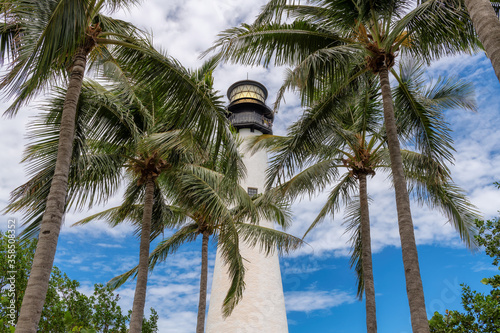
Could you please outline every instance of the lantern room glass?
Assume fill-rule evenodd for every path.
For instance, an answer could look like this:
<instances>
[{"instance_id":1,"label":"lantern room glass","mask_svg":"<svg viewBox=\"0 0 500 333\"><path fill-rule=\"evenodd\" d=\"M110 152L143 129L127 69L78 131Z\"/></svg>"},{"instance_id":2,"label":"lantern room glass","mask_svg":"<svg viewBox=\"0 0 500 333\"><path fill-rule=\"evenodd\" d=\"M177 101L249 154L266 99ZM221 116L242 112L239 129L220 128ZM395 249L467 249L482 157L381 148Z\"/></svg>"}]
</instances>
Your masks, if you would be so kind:
<instances>
[{"instance_id":1,"label":"lantern room glass","mask_svg":"<svg viewBox=\"0 0 500 333\"><path fill-rule=\"evenodd\" d=\"M263 103L265 103L265 97L266 99L265 93L263 90L256 86L247 84L248 85L242 85L238 86L232 90L230 96L229 95L230 102L232 102L239 99L250 98L255 99L262 102Z\"/></svg>"}]
</instances>

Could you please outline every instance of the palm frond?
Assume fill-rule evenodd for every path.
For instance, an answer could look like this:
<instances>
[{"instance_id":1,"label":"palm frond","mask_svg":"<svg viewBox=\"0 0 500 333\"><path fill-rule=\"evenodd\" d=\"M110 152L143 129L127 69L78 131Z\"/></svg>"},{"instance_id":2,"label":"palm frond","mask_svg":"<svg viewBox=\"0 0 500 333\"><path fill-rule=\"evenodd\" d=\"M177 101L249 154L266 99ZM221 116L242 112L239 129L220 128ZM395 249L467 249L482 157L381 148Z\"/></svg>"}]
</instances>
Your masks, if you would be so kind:
<instances>
[{"instance_id":1,"label":"palm frond","mask_svg":"<svg viewBox=\"0 0 500 333\"><path fill-rule=\"evenodd\" d=\"M224 183L223 179L223 175L207 168L195 165L187 165L181 170L172 174L174 182L165 182L166 186L170 187L167 193L175 193L176 204L189 211L193 211L200 216L211 216L215 219L221 219L222 222L230 218L231 214L227 203L234 202L244 203L246 194L247 200L247 205L251 205L251 200L243 189L239 188L236 184Z\"/></svg>"},{"instance_id":2,"label":"palm frond","mask_svg":"<svg viewBox=\"0 0 500 333\"><path fill-rule=\"evenodd\" d=\"M300 63L309 55L319 50L338 46L343 44L341 37L323 29L321 27L302 20L297 20L290 24L270 23L259 25L250 25L244 24L239 27L226 30L218 35L219 39L215 43L213 47L205 51L204 55L216 50L216 54L220 55L222 60L249 65L261 65L267 66L272 62L277 66L286 64L291 65ZM319 56L320 62L323 56Z\"/></svg>"},{"instance_id":3,"label":"palm frond","mask_svg":"<svg viewBox=\"0 0 500 333\"><path fill-rule=\"evenodd\" d=\"M278 109L286 91L293 90L300 94L302 105L307 106L311 106L319 96L328 92L333 96L344 91L355 91L359 80L367 71L364 65L364 58L360 56L359 48L355 45L340 45L325 48L321 48L305 56L303 60L296 64L292 71L289 69L285 70L285 78L283 84L278 92L276 101L274 104L274 110Z\"/></svg>"},{"instance_id":4,"label":"palm frond","mask_svg":"<svg viewBox=\"0 0 500 333\"><path fill-rule=\"evenodd\" d=\"M14 60L15 56L19 51L19 35L23 33L22 28L15 20L16 19L7 14L3 14L6 16L3 24L0 28L0 65L4 64L5 60L10 61Z\"/></svg>"},{"instance_id":5,"label":"palm frond","mask_svg":"<svg viewBox=\"0 0 500 333\"><path fill-rule=\"evenodd\" d=\"M169 254L175 253L180 246L185 243L194 240L197 235L198 226L194 222L183 227L166 240L160 242L150 255L149 260L149 269L153 270L157 263L165 260ZM113 290L114 290L122 285L131 277L137 275L138 267L136 265L133 269L110 280L106 285Z\"/></svg>"},{"instance_id":6,"label":"palm frond","mask_svg":"<svg viewBox=\"0 0 500 333\"><path fill-rule=\"evenodd\" d=\"M227 267L227 273L230 280L230 285L222 305L222 311L224 318L228 317L242 298L245 287L244 276L245 278L245 268L242 257L239 251L239 247L240 241L236 226L232 222L227 221L220 230L218 237L218 250L225 267Z\"/></svg>"},{"instance_id":7,"label":"palm frond","mask_svg":"<svg viewBox=\"0 0 500 333\"><path fill-rule=\"evenodd\" d=\"M267 256L272 255L277 250L280 255L298 249L303 244L303 240L289 234L269 228L253 224L243 223L238 223L236 226L238 232L241 236L242 241L249 245L251 247L259 246L259 250Z\"/></svg>"},{"instance_id":8,"label":"palm frond","mask_svg":"<svg viewBox=\"0 0 500 333\"><path fill-rule=\"evenodd\" d=\"M281 191L275 189L271 189L259 195L252 197L252 201L255 207L255 217L251 216L254 210L250 211L250 218L247 213L242 215L246 218L248 223L257 224L263 220L272 221L285 230L292 224L292 211L288 200L282 196ZM234 220L238 220L241 216L236 215ZM248 208L242 211L246 213ZM237 215L239 212L237 209Z\"/></svg>"},{"instance_id":9,"label":"palm frond","mask_svg":"<svg viewBox=\"0 0 500 333\"><path fill-rule=\"evenodd\" d=\"M414 144L416 149L432 157L438 161L443 161L453 162L453 150L451 132L444 118L444 111L449 108L460 108L474 110L475 106L473 86L468 82L456 80L456 78L449 77L445 79L441 78L427 88L424 88L424 71L422 65L413 61L404 61L399 64L399 74L392 71L398 82L398 86L394 88L394 97L398 127L402 137Z\"/></svg>"},{"instance_id":10,"label":"palm frond","mask_svg":"<svg viewBox=\"0 0 500 333\"><path fill-rule=\"evenodd\" d=\"M125 76L133 78L136 85L147 86L153 96L164 103L165 109L170 111L164 115L169 121L166 125L175 128L187 128L195 124L196 134L208 142L215 134L218 138L230 136L230 132L222 97L217 95L210 87L200 84L194 80L189 71L182 66L178 61L152 48L148 43L144 43L141 50L124 47L120 47L115 50L115 58ZM219 126L223 123L223 130L214 133L213 129Z\"/></svg>"},{"instance_id":11,"label":"palm frond","mask_svg":"<svg viewBox=\"0 0 500 333\"><path fill-rule=\"evenodd\" d=\"M261 11L254 23L254 25L260 25L271 22L274 18L276 22L281 22L282 15L284 6L288 4L290 0L271 0L267 2L267 4L262 6ZM300 1L292 1L291 5L299 2Z\"/></svg>"},{"instance_id":12,"label":"palm frond","mask_svg":"<svg viewBox=\"0 0 500 333\"><path fill-rule=\"evenodd\" d=\"M296 198L307 194L310 198L327 187L330 184L339 176L339 168L344 167L340 159L332 160L325 159L327 160L320 161L305 169L294 176L289 180L279 186L279 190L289 197L292 198Z\"/></svg>"},{"instance_id":13,"label":"palm frond","mask_svg":"<svg viewBox=\"0 0 500 333\"><path fill-rule=\"evenodd\" d=\"M153 251L150 255L149 260L149 269L153 270L156 265L161 262L165 261L169 255L175 253L182 244L189 242L194 241L199 233L199 226L196 222L192 222L182 227L171 236L167 239L160 242Z\"/></svg>"},{"instance_id":14,"label":"palm frond","mask_svg":"<svg viewBox=\"0 0 500 333\"><path fill-rule=\"evenodd\" d=\"M107 9L113 12L118 10L121 9L129 9L133 6L137 5L142 1L140 0L107 0L103 3L105 3Z\"/></svg>"},{"instance_id":15,"label":"palm frond","mask_svg":"<svg viewBox=\"0 0 500 333\"><path fill-rule=\"evenodd\" d=\"M467 197L465 191L452 182L447 169L443 167L435 161L425 156L414 152L406 151L402 151L403 162L405 169L405 174L408 181L412 194L419 203L425 204L432 209L436 208L442 211L445 216L457 231L461 239L469 248L473 249L476 247L474 237L476 230L474 223L476 219L480 218L478 210L470 201Z\"/></svg>"},{"instance_id":16,"label":"palm frond","mask_svg":"<svg viewBox=\"0 0 500 333\"><path fill-rule=\"evenodd\" d=\"M395 23L388 40L395 41L402 32L406 31L406 38L409 43L409 47L402 48L402 51L418 59L422 59L428 63L433 60L443 56L464 52L473 53L479 51L481 46L473 27L465 6L458 0L447 1L437 0L430 0L420 4Z\"/></svg>"},{"instance_id":17,"label":"palm frond","mask_svg":"<svg viewBox=\"0 0 500 333\"><path fill-rule=\"evenodd\" d=\"M351 269L354 269L356 275L357 297L361 301L364 293L363 259L362 254L361 223L361 216L359 196L353 198L347 205L344 215L344 220L343 225L347 226L345 233L351 233L350 241L351 243L351 250L350 265Z\"/></svg>"},{"instance_id":18,"label":"palm frond","mask_svg":"<svg viewBox=\"0 0 500 333\"><path fill-rule=\"evenodd\" d=\"M357 188L357 184L356 180L348 174L344 174L337 184L330 193L326 203L321 210L318 215L312 223L304 234L303 238L305 238L310 231L323 222L324 218L328 215L334 216L335 212L339 210L342 204L346 204L350 202L351 196L355 193Z\"/></svg>"}]
</instances>

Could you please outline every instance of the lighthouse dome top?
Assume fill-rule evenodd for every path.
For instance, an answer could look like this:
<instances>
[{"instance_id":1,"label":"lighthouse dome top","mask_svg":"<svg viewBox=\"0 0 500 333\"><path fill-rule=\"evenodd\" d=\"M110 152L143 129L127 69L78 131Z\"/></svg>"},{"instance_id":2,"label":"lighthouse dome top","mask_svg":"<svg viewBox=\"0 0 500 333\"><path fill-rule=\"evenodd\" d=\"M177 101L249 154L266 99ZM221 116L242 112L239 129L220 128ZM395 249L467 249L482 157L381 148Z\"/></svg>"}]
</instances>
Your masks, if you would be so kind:
<instances>
[{"instance_id":1,"label":"lighthouse dome top","mask_svg":"<svg viewBox=\"0 0 500 333\"><path fill-rule=\"evenodd\" d=\"M230 86L227 92L228 97L230 102L227 108L228 112L228 117L234 127L239 130L243 128L250 128L252 131L256 129L265 134L272 134L272 128L274 117L274 113L265 103L268 93L264 85L258 82L250 80L243 80L235 83Z\"/></svg>"},{"instance_id":2,"label":"lighthouse dome top","mask_svg":"<svg viewBox=\"0 0 500 333\"><path fill-rule=\"evenodd\" d=\"M233 84L228 88L227 95L229 100L231 104L239 100L244 99L251 99L256 100L264 104L268 96L268 92L265 86L260 83L256 81L250 80L243 80L237 82Z\"/></svg>"}]
</instances>

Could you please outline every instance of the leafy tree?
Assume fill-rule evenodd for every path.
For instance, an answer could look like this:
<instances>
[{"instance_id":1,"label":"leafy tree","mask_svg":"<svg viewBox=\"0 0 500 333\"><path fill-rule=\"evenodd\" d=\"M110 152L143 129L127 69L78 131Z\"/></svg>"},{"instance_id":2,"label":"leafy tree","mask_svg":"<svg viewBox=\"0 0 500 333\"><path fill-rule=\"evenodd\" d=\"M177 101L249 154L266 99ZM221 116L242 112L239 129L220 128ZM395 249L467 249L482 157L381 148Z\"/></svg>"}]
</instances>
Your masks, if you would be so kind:
<instances>
[{"instance_id":1,"label":"leafy tree","mask_svg":"<svg viewBox=\"0 0 500 333\"><path fill-rule=\"evenodd\" d=\"M154 308L150 308L151 314L149 318L149 319L144 318L143 320L141 333L157 333L158 331L158 327L157 322L159 317L158 314ZM131 309L129 312L129 318L131 315Z\"/></svg>"},{"instance_id":2,"label":"leafy tree","mask_svg":"<svg viewBox=\"0 0 500 333\"><path fill-rule=\"evenodd\" d=\"M124 315L121 308L118 304L119 296L114 294L110 289L100 284L94 285L94 291L91 296L87 296L79 291L80 283L71 279L54 266L52 272L46 299L37 331L51 333L73 332L88 333L126 333L131 314ZM0 233L0 266L8 269L2 269L0 273L0 318L0 332L10 332L18 320L21 307L36 246L36 240L31 240L20 242L18 238L11 236L11 232ZM151 308L151 315L149 319L144 321L142 333L156 333L158 316L155 310ZM14 259L9 258L9 249L15 249Z\"/></svg>"},{"instance_id":3,"label":"leafy tree","mask_svg":"<svg viewBox=\"0 0 500 333\"><path fill-rule=\"evenodd\" d=\"M489 332L500 332L500 274L489 278L485 278L480 282L491 287L489 294L485 294L472 290L469 285L462 284L462 296L461 301L464 312L455 310L449 311L447 309L444 315L436 312L429 322L432 333L456 333ZM500 217L492 220L484 221L477 220L476 223L479 231L476 237L478 244L484 247L486 254L493 258L493 266L499 267L500 261Z\"/></svg>"},{"instance_id":4,"label":"leafy tree","mask_svg":"<svg viewBox=\"0 0 500 333\"><path fill-rule=\"evenodd\" d=\"M371 72L379 77L384 114L384 118L394 186L408 297L413 332L429 332L427 319L409 198L403 166L389 78L398 55L404 53L428 62L443 55L476 50L478 43L465 10L457 10L456 0L430 0L416 6L413 0L311 0L304 4L294 0L271 0L263 8L262 13L252 25L245 24L240 27L229 29L223 32L214 47L225 60L251 65L265 64L288 65L293 67L288 76L296 79L286 81L282 91L291 86L288 82L298 82L307 95L303 95L303 100L307 105L309 96L314 96L314 91L326 91L332 86L332 82L340 82L338 92L352 86L363 73ZM357 66L359 70L352 75L351 66ZM448 156L437 156L443 160Z\"/></svg>"},{"instance_id":5,"label":"leafy tree","mask_svg":"<svg viewBox=\"0 0 500 333\"><path fill-rule=\"evenodd\" d=\"M26 287L32 260L32 256L36 247L36 241L27 242L23 247L16 237L14 229L10 229L5 234L0 232L0 267L2 268L0 272L0 291L1 299L0 316L3 320L2 328L4 332L9 323L11 325L17 322L22 301L23 293ZM13 290L11 281L15 281L15 287ZM14 302L13 307L11 303L12 299Z\"/></svg>"}]
</instances>

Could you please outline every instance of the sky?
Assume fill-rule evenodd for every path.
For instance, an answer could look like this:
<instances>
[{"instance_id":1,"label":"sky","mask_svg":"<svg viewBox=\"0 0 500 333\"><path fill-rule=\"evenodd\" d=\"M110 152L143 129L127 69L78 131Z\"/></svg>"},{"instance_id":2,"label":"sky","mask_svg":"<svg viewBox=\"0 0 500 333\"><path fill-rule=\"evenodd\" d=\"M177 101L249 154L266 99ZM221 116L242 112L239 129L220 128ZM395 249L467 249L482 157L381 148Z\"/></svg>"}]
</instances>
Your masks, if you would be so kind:
<instances>
[{"instance_id":1,"label":"sky","mask_svg":"<svg viewBox=\"0 0 500 333\"><path fill-rule=\"evenodd\" d=\"M290 333L331 332L365 332L364 303L356 299L355 276L349 265L349 234L344 234L341 212L333 219L328 219L305 238L308 245L281 259L281 269ZM433 63L427 70L428 77L437 79L439 75L450 75L473 82L476 90L478 111L448 110L445 117L453 131L455 164L451 166L453 180L465 190L485 219L497 216L500 205L500 192L492 183L500 180L499 125L500 85L485 54L447 57ZM186 67L195 68L202 63L198 55L211 46L219 32L244 22L251 23L265 0L230 1L226 0L196 0L174 1L149 0L128 12L120 12L115 15L153 33L155 45L180 61ZM460 283L466 283L476 290L488 291L479 281L484 277L493 275L495 271L489 258L482 252L472 253L462 245L456 233L439 211L427 209L411 203L428 315L448 309L460 309ZM132 228L125 225L112 228L98 222L82 227L70 227L74 222L93 213L119 205L121 197L110 198L107 205L80 212L70 212L66 215L54 263L71 278L80 281L84 292L91 293L94 283L103 283L135 266L138 259L138 239L133 235ZM369 180L368 190L373 202L370 208L374 274L379 332L411 332L393 192L386 175L380 174ZM186 333L194 331L198 298L201 241L181 248L179 252L157 267L149 279L146 308L154 307L159 313L160 332ZM26 180L25 170L20 164L25 143L25 127L31 116L36 115L38 104L34 104L20 111L14 119L0 118L0 150L3 154L0 170L0 210L6 206L11 191ZM223 65L215 71L215 86L223 95L232 83L247 78L263 83L269 91L268 104L272 104L284 76L284 68L245 67L237 65ZM287 231L301 237L324 203L327 195L321 194L311 199L294 204L294 225ZM279 135L285 134L286 129L302 112L296 96L288 94L275 119L274 132ZM134 280L118 289L122 308L131 309L134 290ZM209 287L215 258L215 244L210 245ZM5 230L9 218L21 218L14 216L0 216L0 230ZM9 105L4 101L0 106L0 111Z\"/></svg>"}]
</instances>

